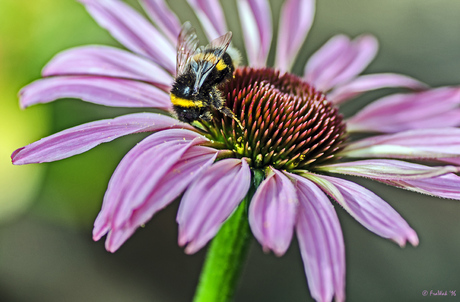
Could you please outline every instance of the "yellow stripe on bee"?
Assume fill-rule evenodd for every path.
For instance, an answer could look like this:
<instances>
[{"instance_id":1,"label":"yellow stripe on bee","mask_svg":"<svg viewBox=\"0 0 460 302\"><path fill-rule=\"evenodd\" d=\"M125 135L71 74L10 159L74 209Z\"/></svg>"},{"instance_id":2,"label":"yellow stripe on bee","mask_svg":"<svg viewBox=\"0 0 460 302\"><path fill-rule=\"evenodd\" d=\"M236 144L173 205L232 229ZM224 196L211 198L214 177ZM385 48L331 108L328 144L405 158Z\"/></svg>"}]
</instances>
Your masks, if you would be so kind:
<instances>
[{"instance_id":1,"label":"yellow stripe on bee","mask_svg":"<svg viewBox=\"0 0 460 302\"><path fill-rule=\"evenodd\" d=\"M228 65L224 63L222 59L221 59L216 63L217 59L217 58L214 54L210 53L200 53L196 55L192 58L196 61L205 60L211 62L212 64L216 64L216 67L217 70L220 71L224 70L227 66Z\"/></svg>"},{"instance_id":2,"label":"yellow stripe on bee","mask_svg":"<svg viewBox=\"0 0 460 302\"><path fill-rule=\"evenodd\" d=\"M220 71L224 70L227 66L228 65L224 63L223 60L220 60L216 66L216 68L219 72Z\"/></svg>"},{"instance_id":3,"label":"yellow stripe on bee","mask_svg":"<svg viewBox=\"0 0 460 302\"><path fill-rule=\"evenodd\" d=\"M192 107L202 107L204 106L202 101L197 101L189 100L181 98L178 97L173 94L170 94L170 96L172 104L176 106L189 108Z\"/></svg>"}]
</instances>

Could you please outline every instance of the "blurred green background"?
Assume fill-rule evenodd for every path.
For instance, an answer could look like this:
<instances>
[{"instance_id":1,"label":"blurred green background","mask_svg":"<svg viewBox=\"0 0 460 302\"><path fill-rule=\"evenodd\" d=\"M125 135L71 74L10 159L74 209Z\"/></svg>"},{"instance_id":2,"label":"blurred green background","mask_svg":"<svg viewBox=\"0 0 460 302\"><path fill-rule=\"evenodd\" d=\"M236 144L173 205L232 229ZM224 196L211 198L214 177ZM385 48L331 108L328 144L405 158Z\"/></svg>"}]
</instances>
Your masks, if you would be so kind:
<instances>
[{"instance_id":1,"label":"blurred green background","mask_svg":"<svg viewBox=\"0 0 460 302\"><path fill-rule=\"evenodd\" d=\"M51 104L34 106L24 111L19 110L16 94L21 87L40 77L40 70L56 53L67 48L87 44L119 45L93 21L80 4L72 0L0 0L0 156L0 301L189 301L193 294L205 252L187 256L177 245L176 202L160 213L114 254L106 252L102 242L93 242L91 238L92 224L100 208L103 195L111 174L122 157L142 136L124 137L80 155L54 163L26 166L12 166L9 157L12 151L42 137L75 125L98 119L118 116L131 110L102 107L75 100L60 100ZM420 245L416 248L409 246L404 249L367 231L342 210L338 209L346 244L348 301L418 301L435 299L422 296L422 290L457 290L460 298L460 202L423 196L370 182L359 181L385 199L404 216L419 235ZM379 55L365 73L390 71L411 75L433 86L460 84L460 0L388 0L322 0L318 3L314 26L293 71L301 73L307 58L334 34L343 33L353 36L363 33L371 33L377 36L381 45ZM292 244L286 255L280 258L264 253L254 240L235 301L311 301L296 241ZM236 46L242 47L242 38L233 1L224 0L226 15ZM170 1L170 6L176 9L182 21L189 20L198 25L184 1ZM346 108L344 112L353 113L364 103L389 92L381 91L368 95ZM271 1L276 26L281 1ZM449 301L457 297L436 297L440 301ZM127 1L137 7L136 1Z\"/></svg>"}]
</instances>

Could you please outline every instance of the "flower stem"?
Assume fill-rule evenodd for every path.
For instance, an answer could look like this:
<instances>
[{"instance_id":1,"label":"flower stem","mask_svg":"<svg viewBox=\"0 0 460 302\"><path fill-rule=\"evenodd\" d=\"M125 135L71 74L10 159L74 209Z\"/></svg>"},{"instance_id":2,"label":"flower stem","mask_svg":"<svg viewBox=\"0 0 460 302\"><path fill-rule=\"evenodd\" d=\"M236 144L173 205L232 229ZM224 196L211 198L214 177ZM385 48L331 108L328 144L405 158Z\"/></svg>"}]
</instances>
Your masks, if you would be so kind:
<instances>
[{"instance_id":1,"label":"flower stem","mask_svg":"<svg viewBox=\"0 0 460 302\"><path fill-rule=\"evenodd\" d=\"M201 274L193 302L224 302L231 301L243 264L249 245L251 236L249 227L247 211L249 203L257 188L265 176L261 170L254 170L252 184L246 196L232 215L223 225L213 240L209 248Z\"/></svg>"}]
</instances>

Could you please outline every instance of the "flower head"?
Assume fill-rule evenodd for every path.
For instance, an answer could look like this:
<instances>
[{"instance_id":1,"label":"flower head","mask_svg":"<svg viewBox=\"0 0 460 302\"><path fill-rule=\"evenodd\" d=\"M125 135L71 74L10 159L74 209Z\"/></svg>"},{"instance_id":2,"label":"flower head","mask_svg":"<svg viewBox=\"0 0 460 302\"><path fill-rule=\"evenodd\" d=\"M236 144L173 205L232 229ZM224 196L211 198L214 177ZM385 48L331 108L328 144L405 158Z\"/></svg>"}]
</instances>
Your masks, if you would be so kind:
<instances>
[{"instance_id":1,"label":"flower head","mask_svg":"<svg viewBox=\"0 0 460 302\"><path fill-rule=\"evenodd\" d=\"M458 167L446 166L442 162L458 163L460 139L458 112L460 89L449 87L429 89L423 84L407 76L389 73L358 76L377 54L377 40L368 34L352 39L342 35L334 36L308 60L302 78L288 73L310 29L314 14L314 1L286 0L282 9L274 67L266 67L272 36L271 16L268 0L237 0L238 10L243 29L248 65L237 69L233 78L220 88L227 105L243 125L241 129L233 119L216 111L210 121L203 121L196 128L167 115L151 113L137 113L89 123L59 132L15 151L12 156L13 164L49 162L75 155L124 135L141 132L154 132L128 152L116 169L109 183L101 210L94 224L93 238L98 240L107 233L106 248L113 253L142 225L148 222L154 214L183 194L177 217L179 228L179 244L189 253L195 253L210 240L247 194L255 173L263 173L264 178L251 200L248 216L252 232L265 249L283 256L296 233L311 293L317 301L344 300L345 255L343 238L338 218L328 196L340 205L367 229L402 246L408 241L415 246L419 243L416 233L392 207L371 191L339 176L346 175L370 178L393 186L444 198L460 199ZM176 39L180 29L180 22L163 0L140 0L156 27L152 26L144 17L119 0L81 0L94 19L130 51L104 46L84 46L61 52L43 69L43 78L25 87L20 94L21 107L68 97L109 106L156 108L168 112L172 106L168 94L174 80ZM189 0L210 41L227 32L224 14L217 0ZM377 100L345 121L337 106L365 92L386 87L402 87L413 91L388 96ZM354 132L368 132L369 137L357 139Z\"/></svg>"}]
</instances>

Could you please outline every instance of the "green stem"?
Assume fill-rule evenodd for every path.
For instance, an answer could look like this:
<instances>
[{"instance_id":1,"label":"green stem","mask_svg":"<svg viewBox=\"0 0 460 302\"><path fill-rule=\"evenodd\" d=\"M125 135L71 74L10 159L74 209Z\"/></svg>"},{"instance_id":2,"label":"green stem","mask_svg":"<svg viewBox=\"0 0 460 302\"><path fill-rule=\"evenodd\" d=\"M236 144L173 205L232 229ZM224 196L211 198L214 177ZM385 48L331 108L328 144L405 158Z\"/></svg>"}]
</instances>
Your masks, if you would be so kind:
<instances>
[{"instance_id":1,"label":"green stem","mask_svg":"<svg viewBox=\"0 0 460 302\"><path fill-rule=\"evenodd\" d=\"M231 301L244 261L249 246L251 235L248 220L247 210L250 201L260 183L264 177L264 173L258 170L254 170L252 184L247 195L240 204L237 209L227 221L223 225L213 240L209 248L201 274L200 279L193 302L224 302Z\"/></svg>"}]
</instances>

